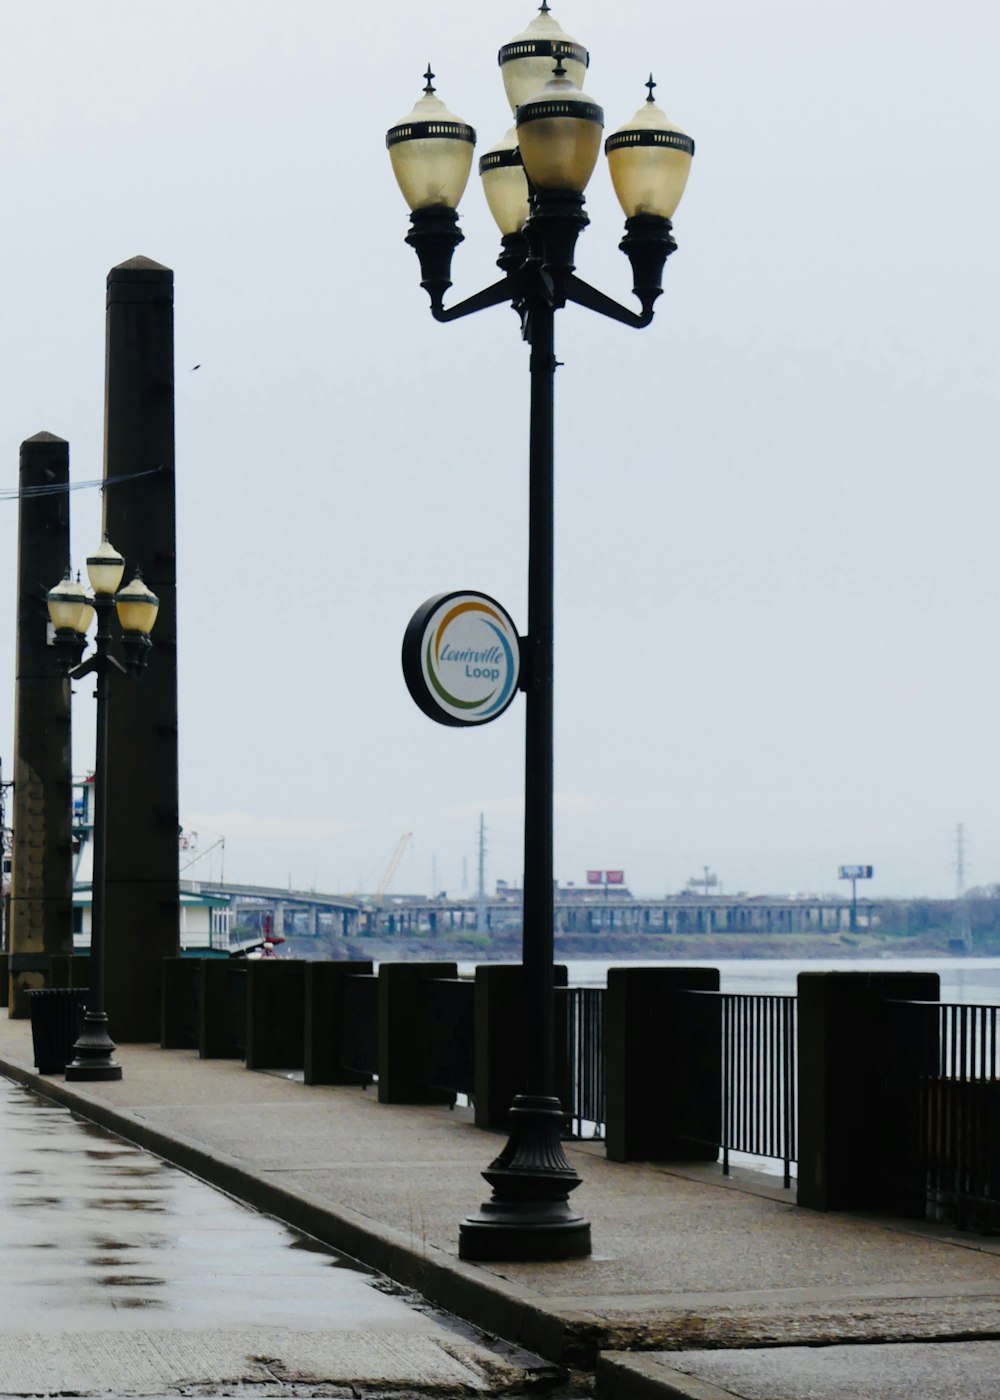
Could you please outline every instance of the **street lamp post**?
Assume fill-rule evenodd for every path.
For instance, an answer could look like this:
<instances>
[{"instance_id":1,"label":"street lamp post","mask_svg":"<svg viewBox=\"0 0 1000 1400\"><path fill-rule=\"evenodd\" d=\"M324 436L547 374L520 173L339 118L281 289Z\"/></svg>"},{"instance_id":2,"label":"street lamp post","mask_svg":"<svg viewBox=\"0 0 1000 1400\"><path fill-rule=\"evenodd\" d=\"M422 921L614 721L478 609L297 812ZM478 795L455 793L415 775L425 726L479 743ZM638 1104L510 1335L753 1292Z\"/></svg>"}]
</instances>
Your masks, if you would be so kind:
<instances>
[{"instance_id":1,"label":"street lamp post","mask_svg":"<svg viewBox=\"0 0 1000 1400\"><path fill-rule=\"evenodd\" d=\"M110 1038L104 1002L105 907L107 858L109 679L113 670L137 679L145 668L159 601L143 583L138 569L127 587L119 589L126 562L106 538L86 563L92 592L69 574L46 597L61 667L72 680L95 674L96 720L90 970L90 989L83 1029L73 1048L75 1056L64 1072L68 1081L121 1080L123 1067L114 1058L115 1044ZM117 613L124 662L112 654L111 613ZM95 651L83 662L87 633L96 614Z\"/></svg>"},{"instance_id":2,"label":"street lamp post","mask_svg":"<svg viewBox=\"0 0 1000 1400\"><path fill-rule=\"evenodd\" d=\"M526 695L523 958L527 1084L512 1104L510 1141L484 1174L493 1197L460 1226L460 1255L470 1259L562 1259L590 1254L590 1225L569 1206L568 1196L581 1182L562 1150L563 1109L555 1091L553 1017L553 548L555 313L570 301L636 329L650 325L666 258L675 249L670 221L683 191L694 150L693 141L671 123L654 101L651 77L648 97L633 119L605 140L613 186L627 218L622 248L630 259L639 312L621 305L575 275L575 241L588 222L583 194L600 152L603 110L579 88L590 59L585 49L563 32L544 2L539 17L498 55L516 126L481 158L479 168L487 201L502 235L501 280L454 306L445 308L453 252L461 240L456 209L471 168L475 132L437 98L428 67L424 92L411 113L387 132L387 146L398 183L412 211L408 242L417 252L434 319L445 323L496 305L511 304L519 315L530 357L528 628L522 643L521 685Z\"/></svg>"}]
</instances>

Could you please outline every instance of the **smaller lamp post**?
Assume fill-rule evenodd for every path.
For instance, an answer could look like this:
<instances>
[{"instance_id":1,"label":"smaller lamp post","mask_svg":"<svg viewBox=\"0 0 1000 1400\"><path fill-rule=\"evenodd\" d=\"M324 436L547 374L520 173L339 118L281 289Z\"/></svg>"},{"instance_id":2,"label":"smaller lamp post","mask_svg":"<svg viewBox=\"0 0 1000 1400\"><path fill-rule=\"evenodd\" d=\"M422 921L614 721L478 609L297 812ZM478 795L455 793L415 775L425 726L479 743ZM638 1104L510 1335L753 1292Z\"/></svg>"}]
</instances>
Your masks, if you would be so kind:
<instances>
[{"instance_id":1,"label":"smaller lamp post","mask_svg":"<svg viewBox=\"0 0 1000 1400\"><path fill-rule=\"evenodd\" d=\"M109 1035L104 999L105 914L109 679L113 670L137 679L145 668L159 600L145 585L138 570L128 586L119 590L126 562L106 538L86 563L92 592L68 574L46 597L61 669L73 680L94 672L97 707L95 764L90 974L90 994L82 1033L74 1045L74 1058L64 1071L68 1080L119 1080L123 1069L114 1057L115 1046ZM117 612L124 662L112 654L111 612ZM83 662L87 631L96 613L95 651Z\"/></svg>"}]
</instances>

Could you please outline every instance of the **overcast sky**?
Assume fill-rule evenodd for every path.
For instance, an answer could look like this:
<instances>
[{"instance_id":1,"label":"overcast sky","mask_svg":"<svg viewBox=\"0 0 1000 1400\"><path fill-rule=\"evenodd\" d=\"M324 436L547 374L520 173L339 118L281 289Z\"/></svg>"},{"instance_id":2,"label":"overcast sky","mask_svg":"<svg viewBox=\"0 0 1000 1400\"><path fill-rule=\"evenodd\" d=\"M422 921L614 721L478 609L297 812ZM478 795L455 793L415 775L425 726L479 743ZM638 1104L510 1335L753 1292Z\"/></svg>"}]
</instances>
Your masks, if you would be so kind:
<instances>
[{"instance_id":1,"label":"overcast sky","mask_svg":"<svg viewBox=\"0 0 1000 1400\"><path fill-rule=\"evenodd\" d=\"M573 307L558 317L557 449L556 876L581 882L588 868L621 867L637 893L676 891L708 863L731 893L831 890L841 861L874 864L873 895L952 892L955 823L967 825L970 884L1000 881L1000 585L998 441L998 15L990 0L699 1L562 0L553 13L592 53L586 87L613 129L635 112L651 67L662 107L698 144L654 325L640 334ZM75 481L102 473L104 282L110 266L141 252L176 272L177 439L181 812L186 827L224 835L226 876L340 891L374 888L401 834L415 833L392 888L419 891L475 884L478 814L486 813L488 879L521 880L523 703L479 730L446 730L416 710L399 671L401 633L419 602L449 588L483 589L526 623L528 360L514 316L503 307L446 327L430 319L383 133L412 107L429 59L441 98L478 131L481 153L511 124L495 55L535 14L516 0L336 5L325 0L39 0L8 5L0 66L2 170L1 486L16 486L19 441L45 428L69 439ZM578 247L579 274L624 300L631 282L604 158L587 193L591 222ZM16 502L0 503L8 602L0 611L0 747L8 776L12 753ZM464 200L455 296L493 280L498 237L474 175ZM73 495L73 557L80 562L99 537L99 494ZM92 762L92 712L77 694L74 770ZM218 875L217 853L190 872Z\"/></svg>"}]
</instances>

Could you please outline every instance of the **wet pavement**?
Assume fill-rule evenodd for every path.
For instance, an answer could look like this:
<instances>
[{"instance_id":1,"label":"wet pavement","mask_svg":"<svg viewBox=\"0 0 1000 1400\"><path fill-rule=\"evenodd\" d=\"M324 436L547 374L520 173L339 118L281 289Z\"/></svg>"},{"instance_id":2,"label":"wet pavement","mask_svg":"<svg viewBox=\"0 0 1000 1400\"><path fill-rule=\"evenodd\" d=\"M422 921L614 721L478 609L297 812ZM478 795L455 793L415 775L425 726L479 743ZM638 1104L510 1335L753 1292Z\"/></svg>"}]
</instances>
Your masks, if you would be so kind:
<instances>
[{"instance_id":1,"label":"wet pavement","mask_svg":"<svg viewBox=\"0 0 1000 1400\"><path fill-rule=\"evenodd\" d=\"M281 1073L251 1073L237 1060L201 1060L195 1051L122 1046L123 1081L78 1085L34 1072L28 1025L0 1017L0 1066L10 1077L340 1250L380 1270L473 1324L563 1365L596 1372L600 1400L742 1397L753 1400L867 1400L869 1381L878 1400L948 1397L994 1400L1000 1368L1000 1242L956 1233L945 1225L800 1210L777 1182L742 1172L724 1179L716 1166L609 1162L599 1143L566 1144L584 1179L577 1203L593 1222L594 1254L588 1259L549 1263L474 1263L457 1258L458 1221L486 1195L480 1173L503 1139L476 1129L468 1109L383 1104L359 1087L308 1086ZM260 1310L261 1278L289 1263L287 1243L254 1272L237 1248L235 1268L211 1246L201 1252L222 1282L199 1279L211 1306L229 1306L245 1280L254 1312L183 1317L156 1306L109 1308L110 1321L90 1334L74 1331L72 1308L50 1351L70 1358L61 1372L31 1372L30 1358L48 1355L46 1335L0 1334L0 1394L16 1375L19 1393L59 1390L58 1378L74 1376L76 1391L126 1393L205 1393L211 1378L254 1394L400 1394L427 1391L525 1394L525 1377L497 1367L510 1359L424 1310L406 1322L348 1324L332 1301L319 1329L309 1319L310 1298L272 1328ZM184 1299L185 1266L156 1268L157 1287L136 1251L136 1275L120 1297ZM40 1179L8 1177L10 1188L24 1198L33 1179L40 1196L60 1197ZM95 1337L121 1347L103 1371ZM69 1213L50 1207L39 1212L39 1234L55 1221ZM101 1213L119 1229L123 1217L144 1215L119 1206ZM314 1254L327 1281L351 1277ZM188 1211L187 1234L213 1234L209 1208L204 1231ZM137 1197L147 1193L150 1178L132 1178ZM290 1272L310 1267L301 1249Z\"/></svg>"},{"instance_id":2,"label":"wet pavement","mask_svg":"<svg viewBox=\"0 0 1000 1400\"><path fill-rule=\"evenodd\" d=\"M310 1394L489 1393L518 1386L526 1374L517 1357L479 1345L469 1331L387 1281L282 1224L10 1082L0 1081L0 1394L145 1395L196 1393Z\"/></svg>"}]
</instances>

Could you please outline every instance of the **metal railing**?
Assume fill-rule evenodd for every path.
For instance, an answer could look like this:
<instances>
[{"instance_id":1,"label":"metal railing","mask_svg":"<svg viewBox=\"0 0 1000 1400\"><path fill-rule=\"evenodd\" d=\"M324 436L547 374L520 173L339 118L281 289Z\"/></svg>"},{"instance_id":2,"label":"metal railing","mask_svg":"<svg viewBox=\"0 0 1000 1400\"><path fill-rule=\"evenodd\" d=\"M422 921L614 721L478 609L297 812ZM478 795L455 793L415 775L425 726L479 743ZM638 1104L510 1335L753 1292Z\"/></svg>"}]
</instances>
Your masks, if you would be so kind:
<instances>
[{"instance_id":1,"label":"metal railing","mask_svg":"<svg viewBox=\"0 0 1000 1400\"><path fill-rule=\"evenodd\" d=\"M731 1151L781 1160L785 1189L790 1187L791 1163L797 1160L798 1067L797 1058L797 998L788 996L718 993L722 1003L722 1141L724 1174L729 1174Z\"/></svg>"},{"instance_id":2,"label":"metal railing","mask_svg":"<svg viewBox=\"0 0 1000 1400\"><path fill-rule=\"evenodd\" d=\"M447 978L428 978L424 983L424 1081L431 1088L467 1096L471 1103L475 1094L474 1010L475 984L471 979Z\"/></svg>"},{"instance_id":3,"label":"metal railing","mask_svg":"<svg viewBox=\"0 0 1000 1400\"><path fill-rule=\"evenodd\" d=\"M919 1130L927 1209L931 1216L986 1233L1000 1233L1000 1006L941 1004L937 1008L938 1036L938 1075L921 1077L919 1088Z\"/></svg>"},{"instance_id":4,"label":"metal railing","mask_svg":"<svg viewBox=\"0 0 1000 1400\"><path fill-rule=\"evenodd\" d=\"M572 1135L578 1138L586 1136L597 1140L604 1139L606 1123L605 1020L605 992L603 988L557 988L556 997L561 999L564 1010L565 1035L563 1040L567 1079L564 1106Z\"/></svg>"},{"instance_id":5,"label":"metal railing","mask_svg":"<svg viewBox=\"0 0 1000 1400\"><path fill-rule=\"evenodd\" d=\"M378 976L371 974L350 974L344 977L344 1002L342 1064L345 1069L371 1077L376 1077L378 1072Z\"/></svg>"},{"instance_id":6,"label":"metal railing","mask_svg":"<svg viewBox=\"0 0 1000 1400\"><path fill-rule=\"evenodd\" d=\"M946 1077L964 1080L1000 1080L1000 1006L939 1003L939 1020L940 1074Z\"/></svg>"},{"instance_id":7,"label":"metal railing","mask_svg":"<svg viewBox=\"0 0 1000 1400\"><path fill-rule=\"evenodd\" d=\"M730 1174L732 1152L782 1161L784 1188L790 1188L792 1163L797 1161L798 1109L797 1005L795 996L742 994L694 990L678 993L679 1012L684 1018L685 1040L691 1045L707 1045L706 1036L720 1036L720 1113L716 1120L724 1174ZM692 1140L708 1142L711 1123L710 1105L689 1104L685 1132Z\"/></svg>"}]
</instances>

